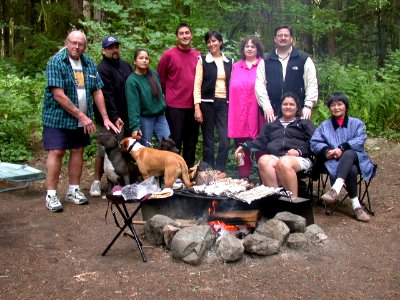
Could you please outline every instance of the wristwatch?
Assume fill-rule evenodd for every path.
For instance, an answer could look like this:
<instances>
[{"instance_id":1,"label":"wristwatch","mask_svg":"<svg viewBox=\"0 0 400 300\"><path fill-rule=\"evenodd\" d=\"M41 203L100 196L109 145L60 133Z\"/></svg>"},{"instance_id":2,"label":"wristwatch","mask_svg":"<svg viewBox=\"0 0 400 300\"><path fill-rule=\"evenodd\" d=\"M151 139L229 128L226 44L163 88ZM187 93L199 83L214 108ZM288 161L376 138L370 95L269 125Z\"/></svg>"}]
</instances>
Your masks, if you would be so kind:
<instances>
[{"instance_id":1,"label":"wristwatch","mask_svg":"<svg viewBox=\"0 0 400 300\"><path fill-rule=\"evenodd\" d=\"M312 106L308 105L305 105L303 106L309 109L312 110Z\"/></svg>"}]
</instances>

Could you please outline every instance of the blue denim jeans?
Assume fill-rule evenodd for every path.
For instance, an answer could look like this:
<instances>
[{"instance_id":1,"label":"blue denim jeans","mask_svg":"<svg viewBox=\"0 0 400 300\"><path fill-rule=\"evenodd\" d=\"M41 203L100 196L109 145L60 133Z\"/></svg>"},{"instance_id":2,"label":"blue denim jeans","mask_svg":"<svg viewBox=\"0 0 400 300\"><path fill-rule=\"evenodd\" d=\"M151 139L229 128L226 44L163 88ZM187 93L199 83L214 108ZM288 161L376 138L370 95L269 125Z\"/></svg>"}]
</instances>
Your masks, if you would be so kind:
<instances>
[{"instance_id":1,"label":"blue denim jeans","mask_svg":"<svg viewBox=\"0 0 400 300\"><path fill-rule=\"evenodd\" d=\"M221 171L225 171L226 167L229 150L230 144L229 146L228 129L227 130L228 122L228 102L224 99L215 99L215 102L202 102L200 105L203 117L202 129L203 139L203 161L207 163L214 168ZM218 138L218 154L214 163L214 128L217 128Z\"/></svg>"},{"instance_id":2,"label":"blue denim jeans","mask_svg":"<svg viewBox=\"0 0 400 300\"><path fill-rule=\"evenodd\" d=\"M158 142L164 137L169 139L170 134L170 130L166 119L164 114L160 114L160 115L148 117L146 116L141 116L140 119L140 128L142 132L142 138L149 142L151 144L153 134L153 132Z\"/></svg>"}]
</instances>

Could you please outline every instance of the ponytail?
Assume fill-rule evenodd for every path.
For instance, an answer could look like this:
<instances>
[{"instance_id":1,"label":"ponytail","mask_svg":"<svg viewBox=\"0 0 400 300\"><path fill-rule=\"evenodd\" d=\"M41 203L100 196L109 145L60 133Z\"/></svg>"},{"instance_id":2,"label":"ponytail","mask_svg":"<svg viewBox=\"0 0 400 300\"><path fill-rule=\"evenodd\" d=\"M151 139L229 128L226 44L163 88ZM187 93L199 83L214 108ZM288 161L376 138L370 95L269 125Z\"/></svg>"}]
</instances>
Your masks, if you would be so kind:
<instances>
[{"instance_id":1,"label":"ponytail","mask_svg":"<svg viewBox=\"0 0 400 300\"><path fill-rule=\"evenodd\" d=\"M153 73L149 67L147 72L146 77L150 85L153 98L157 99L155 100L160 100L160 89L157 81Z\"/></svg>"}]
</instances>

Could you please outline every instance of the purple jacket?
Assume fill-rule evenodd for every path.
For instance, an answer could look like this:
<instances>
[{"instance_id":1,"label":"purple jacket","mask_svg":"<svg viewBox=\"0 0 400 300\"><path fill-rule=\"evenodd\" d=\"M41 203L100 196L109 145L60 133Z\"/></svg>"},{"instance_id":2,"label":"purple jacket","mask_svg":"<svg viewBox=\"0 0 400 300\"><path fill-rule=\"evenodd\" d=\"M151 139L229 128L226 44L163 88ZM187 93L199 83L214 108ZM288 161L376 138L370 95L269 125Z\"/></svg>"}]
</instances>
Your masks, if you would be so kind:
<instances>
[{"instance_id":1,"label":"purple jacket","mask_svg":"<svg viewBox=\"0 0 400 300\"><path fill-rule=\"evenodd\" d=\"M310 141L311 150L317 155L328 149L334 149L341 145L345 148L354 150L358 157L359 165L362 175L365 180L369 180L373 173L373 165L368 155L364 150L364 145L367 138L364 123L359 119L346 116L342 127L338 126L336 121L332 118L330 118L321 123L319 127L315 131ZM339 160L331 159L325 162L325 165L330 175L331 179L336 179Z\"/></svg>"}]
</instances>

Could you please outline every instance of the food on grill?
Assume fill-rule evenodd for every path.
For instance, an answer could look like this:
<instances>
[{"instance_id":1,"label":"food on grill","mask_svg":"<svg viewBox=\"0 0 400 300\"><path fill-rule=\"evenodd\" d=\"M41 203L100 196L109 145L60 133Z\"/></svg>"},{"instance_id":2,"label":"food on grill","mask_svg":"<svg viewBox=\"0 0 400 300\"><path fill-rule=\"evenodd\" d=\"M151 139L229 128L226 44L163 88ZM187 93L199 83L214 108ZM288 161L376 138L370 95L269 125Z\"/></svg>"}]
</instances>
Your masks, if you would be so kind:
<instances>
[{"instance_id":1,"label":"food on grill","mask_svg":"<svg viewBox=\"0 0 400 300\"><path fill-rule=\"evenodd\" d=\"M211 183L212 182L214 182L224 178L225 177L225 173L222 172L217 170L207 170L205 171L198 171L195 179L196 185L207 185Z\"/></svg>"},{"instance_id":2,"label":"food on grill","mask_svg":"<svg viewBox=\"0 0 400 300\"><path fill-rule=\"evenodd\" d=\"M250 203L254 200L260 199L274 194L278 194L281 189L279 188L268 187L264 185L261 185L254 188L232 195L235 199L241 200L245 202Z\"/></svg>"},{"instance_id":3,"label":"food on grill","mask_svg":"<svg viewBox=\"0 0 400 300\"><path fill-rule=\"evenodd\" d=\"M228 178L217 179L219 180L212 181L208 184L197 185L193 187L194 191L197 193L205 194L209 196L231 196L238 193L246 190L253 187L253 185L247 181L240 179L234 179L227 177Z\"/></svg>"}]
</instances>

